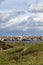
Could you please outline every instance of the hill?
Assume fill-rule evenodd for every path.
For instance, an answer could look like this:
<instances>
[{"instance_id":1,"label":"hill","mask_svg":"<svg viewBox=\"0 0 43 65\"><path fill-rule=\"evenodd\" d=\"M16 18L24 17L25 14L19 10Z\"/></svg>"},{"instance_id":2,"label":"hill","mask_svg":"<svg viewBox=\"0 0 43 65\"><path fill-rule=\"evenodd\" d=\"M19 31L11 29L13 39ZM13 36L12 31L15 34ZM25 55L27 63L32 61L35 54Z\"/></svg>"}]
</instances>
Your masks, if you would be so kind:
<instances>
[{"instance_id":1,"label":"hill","mask_svg":"<svg viewBox=\"0 0 43 65\"><path fill-rule=\"evenodd\" d=\"M38 43L34 44L28 44L24 43L26 44L22 43L8 43L0 42L0 65L43 65L43 42Z\"/></svg>"}]
</instances>

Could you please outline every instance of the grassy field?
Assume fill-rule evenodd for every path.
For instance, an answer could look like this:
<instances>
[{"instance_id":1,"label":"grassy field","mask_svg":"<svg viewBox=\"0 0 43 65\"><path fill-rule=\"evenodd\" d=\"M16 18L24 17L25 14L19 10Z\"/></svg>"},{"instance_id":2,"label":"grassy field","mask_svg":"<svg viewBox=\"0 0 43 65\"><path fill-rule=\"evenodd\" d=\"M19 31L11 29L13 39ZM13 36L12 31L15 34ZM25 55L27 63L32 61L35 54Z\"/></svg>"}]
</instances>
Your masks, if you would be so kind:
<instances>
[{"instance_id":1,"label":"grassy field","mask_svg":"<svg viewBox=\"0 0 43 65\"><path fill-rule=\"evenodd\" d=\"M22 43L9 43L11 44L7 43L7 44L3 42L0 42L0 65L43 65L43 42L38 43L34 44L28 44L24 43L26 44Z\"/></svg>"}]
</instances>

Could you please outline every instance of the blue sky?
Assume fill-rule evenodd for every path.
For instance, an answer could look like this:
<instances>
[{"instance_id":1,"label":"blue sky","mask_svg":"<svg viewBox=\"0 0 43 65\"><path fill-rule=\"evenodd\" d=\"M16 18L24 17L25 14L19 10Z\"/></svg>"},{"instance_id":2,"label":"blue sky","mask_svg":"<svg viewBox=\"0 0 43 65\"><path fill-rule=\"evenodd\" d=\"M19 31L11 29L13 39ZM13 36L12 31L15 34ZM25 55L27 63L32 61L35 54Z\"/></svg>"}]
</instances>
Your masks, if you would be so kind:
<instances>
[{"instance_id":1,"label":"blue sky","mask_svg":"<svg viewBox=\"0 0 43 65\"><path fill-rule=\"evenodd\" d=\"M31 4L40 2L41 4L43 1L43 0L1 0L3 1L0 0L1 3L0 10L4 10L8 9L6 10L11 9L28 9L29 8L29 4L30 6Z\"/></svg>"},{"instance_id":2,"label":"blue sky","mask_svg":"<svg viewBox=\"0 0 43 65\"><path fill-rule=\"evenodd\" d=\"M29 5L32 3L32 0L31 1L27 0L6 0L2 1L4 2L0 8L3 9L25 9L26 8L27 10L28 6ZM34 3L34 0L33 1Z\"/></svg>"},{"instance_id":3,"label":"blue sky","mask_svg":"<svg viewBox=\"0 0 43 65\"><path fill-rule=\"evenodd\" d=\"M19 35L20 35L21 31L23 34L24 35L43 35L43 0L0 0L0 35L3 35L1 36L6 35L16 35L14 36Z\"/></svg>"}]
</instances>

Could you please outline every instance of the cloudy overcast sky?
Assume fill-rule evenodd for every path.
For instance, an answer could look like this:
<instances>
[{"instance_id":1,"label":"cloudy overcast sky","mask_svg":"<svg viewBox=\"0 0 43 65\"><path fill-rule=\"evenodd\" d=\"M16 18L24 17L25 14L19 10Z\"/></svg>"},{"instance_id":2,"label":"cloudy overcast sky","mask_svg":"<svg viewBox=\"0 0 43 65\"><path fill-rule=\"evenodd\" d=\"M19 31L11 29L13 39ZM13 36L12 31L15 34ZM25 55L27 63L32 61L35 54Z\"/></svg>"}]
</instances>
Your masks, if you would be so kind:
<instances>
[{"instance_id":1,"label":"cloudy overcast sky","mask_svg":"<svg viewBox=\"0 0 43 65\"><path fill-rule=\"evenodd\" d=\"M0 35L12 35L16 36L21 35L21 33L24 35L43 35L43 0L0 0Z\"/></svg>"}]
</instances>

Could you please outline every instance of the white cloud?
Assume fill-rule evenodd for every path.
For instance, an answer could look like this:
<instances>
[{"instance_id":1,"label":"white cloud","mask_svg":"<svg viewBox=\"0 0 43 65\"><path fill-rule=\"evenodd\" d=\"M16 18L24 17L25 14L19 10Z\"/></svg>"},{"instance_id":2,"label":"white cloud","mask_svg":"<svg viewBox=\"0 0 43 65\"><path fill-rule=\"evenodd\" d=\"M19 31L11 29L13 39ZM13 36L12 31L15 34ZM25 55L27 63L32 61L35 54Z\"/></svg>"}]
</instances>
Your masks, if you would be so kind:
<instances>
[{"instance_id":1,"label":"white cloud","mask_svg":"<svg viewBox=\"0 0 43 65\"><path fill-rule=\"evenodd\" d=\"M0 7L4 2L6 0L0 0Z\"/></svg>"},{"instance_id":2,"label":"white cloud","mask_svg":"<svg viewBox=\"0 0 43 65\"><path fill-rule=\"evenodd\" d=\"M0 29L2 27L2 28L5 28L13 25L17 25L23 21L24 19L26 21L28 17L28 16L25 16L25 15L22 16L22 15L12 19L9 21L5 23L2 23L2 25L0 25ZM3 27L2 26L3 26Z\"/></svg>"},{"instance_id":3,"label":"white cloud","mask_svg":"<svg viewBox=\"0 0 43 65\"><path fill-rule=\"evenodd\" d=\"M17 13L18 11L17 10L15 15L15 11L10 11L10 12L7 12L7 13L6 12L1 12L1 15L0 15L0 29L5 29L8 28L9 31L11 30L12 31L12 30L26 31L31 29L43 30L43 13L36 13L36 14L35 13L32 13L32 14L30 13L30 15L28 15L29 13L23 13L22 15L21 12L19 10L20 14ZM23 12L23 11L22 11ZM6 13L6 14L5 13ZM31 15L31 16L30 16Z\"/></svg>"},{"instance_id":4,"label":"white cloud","mask_svg":"<svg viewBox=\"0 0 43 65\"><path fill-rule=\"evenodd\" d=\"M24 14L26 12L24 11L19 10L21 11L16 10L18 11L14 10L10 10L8 11L0 11L0 19L1 21L0 22L4 21L2 22L4 22L16 17L19 15Z\"/></svg>"},{"instance_id":5,"label":"white cloud","mask_svg":"<svg viewBox=\"0 0 43 65\"><path fill-rule=\"evenodd\" d=\"M5 0L0 0L0 3L4 1Z\"/></svg>"},{"instance_id":6,"label":"white cloud","mask_svg":"<svg viewBox=\"0 0 43 65\"><path fill-rule=\"evenodd\" d=\"M21 13L24 13L24 11L15 11L17 12L13 11L8 11L10 12L5 13L7 12L1 12L0 19L1 20L0 23L0 29L3 28L1 29L8 27L13 26L11 25L16 25L16 26L22 22L24 19L26 21L29 16L28 16L25 14L22 15ZM19 14L18 15L18 13L19 13ZM21 14L21 15L20 16L20 14Z\"/></svg>"},{"instance_id":7,"label":"white cloud","mask_svg":"<svg viewBox=\"0 0 43 65\"><path fill-rule=\"evenodd\" d=\"M43 3L38 3L36 4L31 4L29 8L29 11L32 12L43 12Z\"/></svg>"},{"instance_id":8,"label":"white cloud","mask_svg":"<svg viewBox=\"0 0 43 65\"><path fill-rule=\"evenodd\" d=\"M43 13L33 13L33 17L36 22L41 21L39 22L43 22Z\"/></svg>"}]
</instances>

